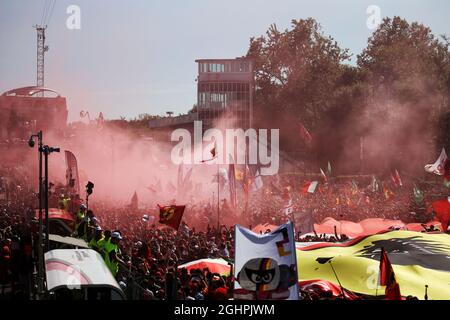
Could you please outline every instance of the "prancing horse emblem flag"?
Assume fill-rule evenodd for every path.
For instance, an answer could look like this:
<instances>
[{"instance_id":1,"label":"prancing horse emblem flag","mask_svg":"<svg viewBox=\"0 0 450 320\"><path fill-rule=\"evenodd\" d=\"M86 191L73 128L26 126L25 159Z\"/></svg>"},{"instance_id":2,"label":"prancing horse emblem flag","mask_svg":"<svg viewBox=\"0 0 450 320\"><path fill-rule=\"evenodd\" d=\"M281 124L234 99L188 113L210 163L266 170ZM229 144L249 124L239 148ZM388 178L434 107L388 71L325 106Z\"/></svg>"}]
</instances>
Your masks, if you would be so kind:
<instances>
[{"instance_id":1,"label":"prancing horse emblem flag","mask_svg":"<svg viewBox=\"0 0 450 320\"><path fill-rule=\"evenodd\" d=\"M175 229L176 230L178 230L185 208L185 206L178 206L174 205L168 206L162 206L158 205L158 206L160 210L160 218L159 223L164 224Z\"/></svg>"}]
</instances>

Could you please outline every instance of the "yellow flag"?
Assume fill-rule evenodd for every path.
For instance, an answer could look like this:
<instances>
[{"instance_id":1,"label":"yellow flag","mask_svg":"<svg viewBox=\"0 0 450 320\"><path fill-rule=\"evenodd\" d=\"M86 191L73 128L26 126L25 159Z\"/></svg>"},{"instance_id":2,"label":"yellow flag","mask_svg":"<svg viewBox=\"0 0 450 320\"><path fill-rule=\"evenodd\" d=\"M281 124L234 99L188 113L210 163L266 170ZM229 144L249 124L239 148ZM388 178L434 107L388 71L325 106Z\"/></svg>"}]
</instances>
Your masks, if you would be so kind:
<instances>
[{"instance_id":1,"label":"yellow flag","mask_svg":"<svg viewBox=\"0 0 450 320\"><path fill-rule=\"evenodd\" d=\"M430 234L408 231L391 231L356 239L343 244L325 243L297 248L298 272L300 282L306 280L321 279L336 283L336 278L330 265L325 258L329 258L339 278L343 287L357 293L376 296L377 291L381 247L385 249L392 265L403 296L411 295L424 300L425 285L428 285L428 298L434 300L443 299L450 300L450 235L442 233L436 234ZM384 295L384 288L378 286L378 295Z\"/></svg>"}]
</instances>

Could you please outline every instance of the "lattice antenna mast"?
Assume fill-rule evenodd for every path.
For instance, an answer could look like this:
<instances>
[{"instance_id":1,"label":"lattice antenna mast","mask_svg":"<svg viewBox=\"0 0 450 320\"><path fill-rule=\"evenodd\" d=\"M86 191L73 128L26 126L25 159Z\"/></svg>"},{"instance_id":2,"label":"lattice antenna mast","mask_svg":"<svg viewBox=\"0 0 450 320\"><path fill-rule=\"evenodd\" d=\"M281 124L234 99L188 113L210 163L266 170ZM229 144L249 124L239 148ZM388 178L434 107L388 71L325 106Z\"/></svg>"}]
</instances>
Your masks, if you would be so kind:
<instances>
[{"instance_id":1,"label":"lattice antenna mast","mask_svg":"<svg viewBox=\"0 0 450 320\"><path fill-rule=\"evenodd\" d=\"M37 32L37 81L36 85L42 87L44 86L45 66L45 61L44 57L49 48L45 44L45 31L47 27L46 25L44 26L40 26L36 25L34 26Z\"/></svg>"}]
</instances>

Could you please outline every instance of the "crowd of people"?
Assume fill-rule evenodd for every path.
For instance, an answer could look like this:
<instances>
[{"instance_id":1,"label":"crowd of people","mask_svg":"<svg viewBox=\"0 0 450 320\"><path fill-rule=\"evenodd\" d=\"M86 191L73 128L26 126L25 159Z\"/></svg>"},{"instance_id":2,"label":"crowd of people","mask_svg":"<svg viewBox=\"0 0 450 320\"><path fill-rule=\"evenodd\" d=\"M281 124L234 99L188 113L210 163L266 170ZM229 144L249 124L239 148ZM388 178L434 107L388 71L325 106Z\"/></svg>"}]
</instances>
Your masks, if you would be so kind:
<instances>
[{"instance_id":1,"label":"crowd of people","mask_svg":"<svg viewBox=\"0 0 450 320\"><path fill-rule=\"evenodd\" d=\"M187 201L184 217L178 232L168 227L158 224L159 212L157 208L137 208L98 201L93 201L89 209L78 199L68 208L61 190L55 191L51 203L72 211L76 221L73 236L84 239L91 248L99 252L110 270L129 298L158 300L173 299L201 300L206 299L228 299L232 297L233 279L231 274L215 274L206 269L178 269L183 263L205 258L222 258L232 263L234 255L233 223L238 223L251 228L259 224L268 223L275 226L293 218L301 226L302 217L310 213L314 222L318 223L327 217L343 220L359 221L369 217L400 219L405 222L420 222L431 217L426 216L427 197L416 202L410 187L390 185L388 193L386 186L374 189L372 181L333 181L321 182L313 193L303 191L304 182L293 176L282 176L275 182L268 179L261 188L252 191L246 204L239 198L240 207L235 211L227 200L221 200L219 216L216 203L208 201ZM0 294L4 295L8 292L16 297L30 297L34 261L33 234L36 230L35 210L38 198L25 179L9 171L1 173L2 179L8 179L8 193L4 190L6 183L2 183L0 189L1 214L0 219L0 283L2 287ZM349 239L343 234L329 235L297 232L296 242L341 242ZM331 299L329 291L318 294L300 292L305 299ZM428 184L422 186L423 194L437 194L442 191L439 186Z\"/></svg>"}]
</instances>

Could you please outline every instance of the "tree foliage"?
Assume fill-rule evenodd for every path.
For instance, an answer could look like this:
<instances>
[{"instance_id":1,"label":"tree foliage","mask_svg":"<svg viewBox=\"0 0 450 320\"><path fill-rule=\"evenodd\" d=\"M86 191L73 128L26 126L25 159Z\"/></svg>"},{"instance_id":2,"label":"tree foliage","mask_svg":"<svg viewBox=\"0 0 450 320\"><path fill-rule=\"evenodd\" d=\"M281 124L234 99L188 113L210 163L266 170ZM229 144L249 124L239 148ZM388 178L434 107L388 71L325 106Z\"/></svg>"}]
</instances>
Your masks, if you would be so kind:
<instances>
[{"instance_id":1,"label":"tree foliage","mask_svg":"<svg viewBox=\"0 0 450 320\"><path fill-rule=\"evenodd\" d=\"M312 132L315 143L309 153L314 155L316 161L325 162L333 158L354 167L350 160L359 154L359 139L364 136L368 148L372 149L372 157L383 166L395 165L402 159L409 156L417 158L419 152L425 153L433 138L436 143L444 140L438 121L443 112L449 110L450 74L448 43L446 37L436 38L428 27L416 22L410 23L399 17L386 18L368 40L368 45L357 58L356 67L348 63L350 56L348 50L342 49L332 37L324 35L319 24L314 19L292 20L291 28L280 32L273 24L263 36L251 39L247 56L256 59L256 83L255 114L259 116L257 123L262 126L279 127L281 132L281 148L290 151L306 147L300 143L298 127L300 122ZM390 159L381 161L382 157Z\"/></svg>"}]
</instances>

